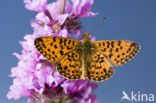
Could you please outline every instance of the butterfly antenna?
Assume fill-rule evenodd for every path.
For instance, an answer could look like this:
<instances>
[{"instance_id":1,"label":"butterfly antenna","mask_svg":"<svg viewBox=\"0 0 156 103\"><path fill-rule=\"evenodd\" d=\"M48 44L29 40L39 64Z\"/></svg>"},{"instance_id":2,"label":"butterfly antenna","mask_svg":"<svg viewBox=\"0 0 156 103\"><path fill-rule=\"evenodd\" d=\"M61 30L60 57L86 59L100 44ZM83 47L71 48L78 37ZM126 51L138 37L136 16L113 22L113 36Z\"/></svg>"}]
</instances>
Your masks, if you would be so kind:
<instances>
[{"instance_id":1,"label":"butterfly antenna","mask_svg":"<svg viewBox=\"0 0 156 103\"><path fill-rule=\"evenodd\" d=\"M94 26L89 33L89 34L93 33L93 30L94 32L96 28L97 30L97 26L98 28L101 24L106 18L105 16L104 16L99 23Z\"/></svg>"}]
</instances>

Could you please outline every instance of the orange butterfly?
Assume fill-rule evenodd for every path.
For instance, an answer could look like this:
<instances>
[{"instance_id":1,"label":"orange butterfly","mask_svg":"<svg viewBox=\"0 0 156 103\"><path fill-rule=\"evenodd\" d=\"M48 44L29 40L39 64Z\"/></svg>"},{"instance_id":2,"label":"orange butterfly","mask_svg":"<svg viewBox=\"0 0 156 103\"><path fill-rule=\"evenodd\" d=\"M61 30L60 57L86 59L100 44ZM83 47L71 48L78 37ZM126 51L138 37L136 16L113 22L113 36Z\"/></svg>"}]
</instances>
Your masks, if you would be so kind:
<instances>
[{"instance_id":1,"label":"orange butterfly","mask_svg":"<svg viewBox=\"0 0 156 103\"><path fill-rule=\"evenodd\" d=\"M124 64L133 58L138 52L140 48L140 45L134 42L126 40L104 40L92 42L91 41L88 33L84 33L84 38L82 42L78 40L69 38L59 37L53 37L53 36L37 38L34 42L35 45L38 51L51 62L56 63L58 72L63 76L68 79L74 80L79 79L89 79L93 81L101 81L109 79L113 74L114 70L110 62L110 61L116 66L120 66Z\"/></svg>"}]
</instances>

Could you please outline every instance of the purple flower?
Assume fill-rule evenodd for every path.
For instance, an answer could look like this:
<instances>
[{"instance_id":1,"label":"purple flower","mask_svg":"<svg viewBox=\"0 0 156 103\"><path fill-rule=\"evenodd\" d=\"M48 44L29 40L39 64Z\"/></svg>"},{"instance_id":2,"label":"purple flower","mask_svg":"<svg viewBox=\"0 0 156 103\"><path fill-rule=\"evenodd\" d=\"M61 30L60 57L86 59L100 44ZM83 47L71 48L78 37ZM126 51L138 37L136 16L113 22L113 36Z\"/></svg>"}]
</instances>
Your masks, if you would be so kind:
<instances>
[{"instance_id":1,"label":"purple flower","mask_svg":"<svg viewBox=\"0 0 156 103\"><path fill-rule=\"evenodd\" d=\"M51 36L56 36L56 34L60 34L57 36L62 36L62 33L64 33L63 37L69 37L69 33L70 33L74 34L77 39L80 33L79 29L81 28L80 23L78 19L81 17L88 17L97 15L97 13L90 12L91 6L93 4L93 0L72 0L71 2L68 0L66 0L67 4L65 7L64 14L60 13L60 4L59 0L58 0L55 2L49 4L48 5L46 0L35 0L31 1L29 0L25 0L26 8L29 10L37 11L38 13L36 16L36 17L35 21L32 21L31 25L37 33L38 35L40 34L43 36L48 36L53 35ZM65 29L69 30L68 31L64 30ZM64 28L63 29L59 29L62 28Z\"/></svg>"},{"instance_id":2,"label":"purple flower","mask_svg":"<svg viewBox=\"0 0 156 103\"><path fill-rule=\"evenodd\" d=\"M73 15L77 17L86 17L95 16L98 14L96 13L90 12L91 7L94 2L94 0L70 0L72 1L71 5L70 3L68 3L67 12L72 13L71 15Z\"/></svg>"},{"instance_id":3,"label":"purple flower","mask_svg":"<svg viewBox=\"0 0 156 103\"><path fill-rule=\"evenodd\" d=\"M46 58L39 54L34 45L34 40L39 37L48 36L56 36L69 37L73 33L77 39L80 33L79 28L80 30L80 26L78 18L83 17L93 16L97 15L91 12L90 11L91 5L93 4L93 0L72 0L71 2L67 1L67 5L65 7L64 13L60 14L59 7L60 9L59 1L53 2L47 5L47 0L24 0L25 6L28 10L36 11L37 12L35 20L31 21L31 25L34 31L34 34L28 34L24 37L24 41L19 41L23 49L21 54L13 53L19 60L17 67L13 67L11 70L11 74L10 76L14 78L12 87L10 85L10 90L6 96L10 99L18 99L21 97L28 97L27 103L32 103L39 102L48 103L58 101L65 101L69 103L73 102L76 103L98 103L96 96L90 93L97 88L97 84L88 82L90 80L67 80L58 73L55 69L55 64L49 62ZM95 37L91 37L92 40Z\"/></svg>"},{"instance_id":4,"label":"purple flower","mask_svg":"<svg viewBox=\"0 0 156 103\"><path fill-rule=\"evenodd\" d=\"M58 9L58 3L60 2L55 2L57 3L54 3L47 5L47 10L39 13L36 16L36 17L35 21L32 21L31 24L35 31L35 33L38 37L39 35L42 36L56 36L56 35L58 36L69 37L69 35L68 31L64 28L60 29L61 26L65 21L68 16L68 14L59 14L59 11L57 11Z\"/></svg>"}]
</instances>

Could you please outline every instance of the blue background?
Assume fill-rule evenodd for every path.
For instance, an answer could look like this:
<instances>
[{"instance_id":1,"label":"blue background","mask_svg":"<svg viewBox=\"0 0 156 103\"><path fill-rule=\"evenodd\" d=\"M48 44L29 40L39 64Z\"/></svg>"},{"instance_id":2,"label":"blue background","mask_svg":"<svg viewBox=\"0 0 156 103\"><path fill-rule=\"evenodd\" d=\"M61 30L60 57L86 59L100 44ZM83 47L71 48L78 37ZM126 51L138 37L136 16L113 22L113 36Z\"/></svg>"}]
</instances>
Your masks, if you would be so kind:
<instances>
[{"instance_id":1,"label":"blue background","mask_svg":"<svg viewBox=\"0 0 156 103\"><path fill-rule=\"evenodd\" d=\"M87 31L89 31L100 21L103 16L105 16L108 18L94 31L93 35L96 36L96 40L100 40L123 39L135 41L141 45L141 50L136 57L126 64L120 67L115 67L115 73L113 77L107 81L98 83L99 87L95 92L99 99L99 103L121 103L122 92L124 89L129 95L131 91L145 93L152 93L156 95L156 81L155 83L156 75L156 69L155 65L156 61L156 17L156 0L96 0L93 6L92 11L99 12L99 15L95 17L82 19L83 24L83 28ZM24 103L26 100L26 98L22 98L18 100L9 100L5 97L9 90L9 86L12 85L12 78L8 77L10 73L11 68L16 66L18 61L15 56L12 55L13 52L21 53L22 48L19 43L19 39L21 41L25 35L29 33L33 33L33 29L30 26L30 20L34 19L36 13L26 10L22 0L3 0L0 4L0 82L1 80L0 87L0 103Z\"/></svg>"}]
</instances>

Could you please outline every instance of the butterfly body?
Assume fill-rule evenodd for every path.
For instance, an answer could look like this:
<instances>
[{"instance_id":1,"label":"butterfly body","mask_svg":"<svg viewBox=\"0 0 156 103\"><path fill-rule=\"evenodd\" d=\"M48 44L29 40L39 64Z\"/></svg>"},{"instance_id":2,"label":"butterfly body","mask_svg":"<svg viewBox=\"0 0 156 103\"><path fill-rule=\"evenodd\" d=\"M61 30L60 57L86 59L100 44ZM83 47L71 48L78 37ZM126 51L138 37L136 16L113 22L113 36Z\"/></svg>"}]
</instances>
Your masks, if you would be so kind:
<instances>
[{"instance_id":1,"label":"butterfly body","mask_svg":"<svg viewBox=\"0 0 156 103\"><path fill-rule=\"evenodd\" d=\"M93 48L91 41L88 34L86 33L84 36L84 38L82 42L81 41L81 46L79 46L83 49L81 50L82 52L82 59L81 57L82 61L81 59L82 63L82 65L81 69L82 67L82 72L81 79L88 79L88 65L89 59L91 55L92 51L91 49Z\"/></svg>"},{"instance_id":2,"label":"butterfly body","mask_svg":"<svg viewBox=\"0 0 156 103\"><path fill-rule=\"evenodd\" d=\"M111 63L110 62L117 66L120 66L124 64L134 57L138 52L140 48L140 46L136 43L131 41L123 40L104 40L92 42L89 37L89 33L85 33L82 41L77 40L69 38L57 37L51 37L53 36L37 38L34 42L35 45L38 51L51 62L56 63L57 69L57 70L60 74L66 78L71 80L84 79L89 79L95 81L101 81L109 79L113 74L114 70Z\"/></svg>"}]
</instances>

